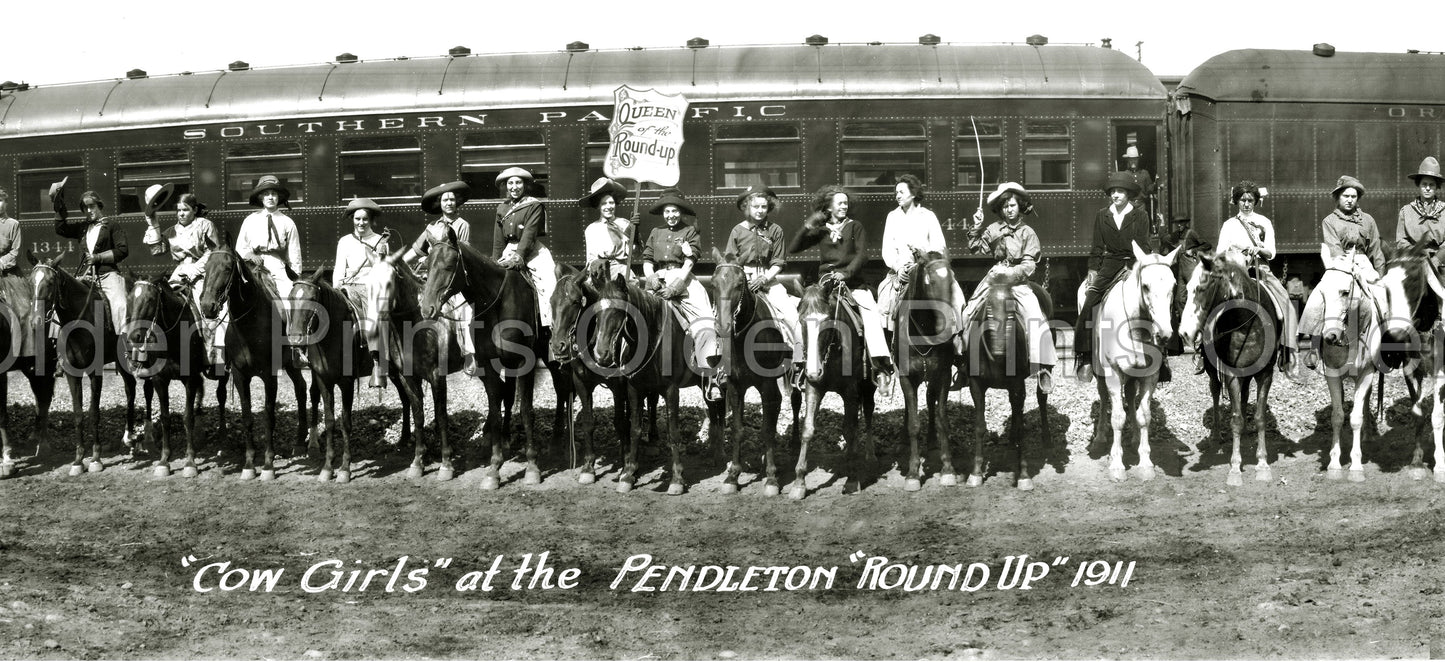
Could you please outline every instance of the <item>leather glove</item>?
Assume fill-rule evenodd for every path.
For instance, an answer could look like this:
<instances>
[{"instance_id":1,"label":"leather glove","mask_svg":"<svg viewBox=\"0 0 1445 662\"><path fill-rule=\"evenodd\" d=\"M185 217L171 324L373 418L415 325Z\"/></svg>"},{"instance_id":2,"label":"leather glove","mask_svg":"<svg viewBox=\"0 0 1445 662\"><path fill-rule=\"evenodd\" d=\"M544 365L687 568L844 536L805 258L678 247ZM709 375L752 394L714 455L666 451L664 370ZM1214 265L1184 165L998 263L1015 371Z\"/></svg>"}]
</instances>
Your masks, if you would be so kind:
<instances>
[{"instance_id":1,"label":"leather glove","mask_svg":"<svg viewBox=\"0 0 1445 662\"><path fill-rule=\"evenodd\" d=\"M644 288L650 291L659 291L665 286L661 280L657 275L654 274L643 277L643 284Z\"/></svg>"},{"instance_id":2,"label":"leather glove","mask_svg":"<svg viewBox=\"0 0 1445 662\"><path fill-rule=\"evenodd\" d=\"M98 254L94 254L90 257L89 264L95 265L106 264L114 264L114 255L113 251L105 251Z\"/></svg>"},{"instance_id":3,"label":"leather glove","mask_svg":"<svg viewBox=\"0 0 1445 662\"><path fill-rule=\"evenodd\" d=\"M667 299L680 299L686 291L681 287L680 283L672 283L663 287L660 293L660 297Z\"/></svg>"},{"instance_id":4,"label":"leather glove","mask_svg":"<svg viewBox=\"0 0 1445 662\"><path fill-rule=\"evenodd\" d=\"M87 270L94 264L92 255L86 254L82 254L80 261L80 267L82 271Z\"/></svg>"},{"instance_id":5,"label":"leather glove","mask_svg":"<svg viewBox=\"0 0 1445 662\"><path fill-rule=\"evenodd\" d=\"M750 278L748 284L749 290L755 293L760 292L766 287L767 281L765 277L760 275L756 277Z\"/></svg>"}]
</instances>

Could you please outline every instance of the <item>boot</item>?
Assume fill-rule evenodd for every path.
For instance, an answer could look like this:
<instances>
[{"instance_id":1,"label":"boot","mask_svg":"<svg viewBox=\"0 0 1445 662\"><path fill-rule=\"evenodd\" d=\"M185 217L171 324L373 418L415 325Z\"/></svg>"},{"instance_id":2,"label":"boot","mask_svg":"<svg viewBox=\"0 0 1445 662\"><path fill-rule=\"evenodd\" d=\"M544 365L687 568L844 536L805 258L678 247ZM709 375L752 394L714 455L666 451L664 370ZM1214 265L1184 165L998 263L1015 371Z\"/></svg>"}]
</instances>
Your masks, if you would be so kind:
<instances>
[{"instance_id":1,"label":"boot","mask_svg":"<svg viewBox=\"0 0 1445 662\"><path fill-rule=\"evenodd\" d=\"M951 390L958 390L967 386L968 378L968 369L966 361L966 357L961 354L955 357L953 365L953 373L951 382L949 388Z\"/></svg>"},{"instance_id":2,"label":"boot","mask_svg":"<svg viewBox=\"0 0 1445 662\"><path fill-rule=\"evenodd\" d=\"M1092 352L1085 350L1076 353L1076 378L1081 382L1086 382L1091 380L1092 376Z\"/></svg>"},{"instance_id":3,"label":"boot","mask_svg":"<svg viewBox=\"0 0 1445 662\"><path fill-rule=\"evenodd\" d=\"M892 379L896 370L890 356L876 356L870 358L870 362L872 370L872 379L878 391L885 390L888 381Z\"/></svg>"},{"instance_id":4,"label":"boot","mask_svg":"<svg viewBox=\"0 0 1445 662\"><path fill-rule=\"evenodd\" d=\"M482 372L473 352L463 354L463 365L462 369L465 374L472 377L482 377Z\"/></svg>"},{"instance_id":5,"label":"boot","mask_svg":"<svg viewBox=\"0 0 1445 662\"><path fill-rule=\"evenodd\" d=\"M1304 383L1299 364L1298 350L1289 347L1285 347L1280 350L1280 358L1276 366L1282 374L1291 381L1297 384Z\"/></svg>"},{"instance_id":6,"label":"boot","mask_svg":"<svg viewBox=\"0 0 1445 662\"><path fill-rule=\"evenodd\" d=\"M1037 388L1038 392L1046 395L1051 393L1053 388L1052 365L1031 364L1030 368L1032 372L1037 379Z\"/></svg>"},{"instance_id":7,"label":"boot","mask_svg":"<svg viewBox=\"0 0 1445 662\"><path fill-rule=\"evenodd\" d=\"M1194 373L1196 375L1203 374L1205 370L1204 357L1204 351L1202 347L1196 347L1195 350L1192 361L1193 361Z\"/></svg>"},{"instance_id":8,"label":"boot","mask_svg":"<svg viewBox=\"0 0 1445 662\"><path fill-rule=\"evenodd\" d=\"M212 376L218 379L226 374L226 366L225 351L223 346L213 346L210 351L209 360Z\"/></svg>"},{"instance_id":9,"label":"boot","mask_svg":"<svg viewBox=\"0 0 1445 662\"><path fill-rule=\"evenodd\" d=\"M716 355L706 357L709 369L704 371L703 383L701 384L704 400L715 402L722 399L723 377L721 373L717 368L721 357Z\"/></svg>"},{"instance_id":10,"label":"boot","mask_svg":"<svg viewBox=\"0 0 1445 662\"><path fill-rule=\"evenodd\" d=\"M1298 336L1301 357L1303 361L1304 366L1312 370L1317 370L1318 364L1318 354L1313 336L1302 334Z\"/></svg>"},{"instance_id":11,"label":"boot","mask_svg":"<svg viewBox=\"0 0 1445 662\"><path fill-rule=\"evenodd\" d=\"M1172 370L1168 358L1164 357L1161 364L1158 375L1157 383L1164 383L1172 381Z\"/></svg>"}]
</instances>

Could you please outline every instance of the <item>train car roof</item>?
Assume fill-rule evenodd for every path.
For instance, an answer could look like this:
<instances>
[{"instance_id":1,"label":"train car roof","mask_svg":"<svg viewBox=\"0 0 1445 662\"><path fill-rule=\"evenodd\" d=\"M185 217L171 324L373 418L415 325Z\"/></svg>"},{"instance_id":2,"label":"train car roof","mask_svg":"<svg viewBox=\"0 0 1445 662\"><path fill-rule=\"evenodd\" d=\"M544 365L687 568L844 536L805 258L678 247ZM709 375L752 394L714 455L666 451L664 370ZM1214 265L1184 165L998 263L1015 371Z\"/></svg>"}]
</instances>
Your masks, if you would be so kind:
<instances>
[{"instance_id":1,"label":"train car roof","mask_svg":"<svg viewBox=\"0 0 1445 662\"><path fill-rule=\"evenodd\" d=\"M383 112L613 104L613 90L622 84L684 94L691 102L848 98L1103 98L1164 99L1165 91L1157 76L1121 51L1091 46L969 45L885 45L839 44L531 53L377 60L236 71L222 71L34 87L0 94L0 138L239 120L280 119Z\"/></svg>"},{"instance_id":2,"label":"train car roof","mask_svg":"<svg viewBox=\"0 0 1445 662\"><path fill-rule=\"evenodd\" d=\"M1377 103L1381 100L1403 103L1438 104L1445 96L1445 59L1433 54L1340 52L1328 57L1316 55L1312 51L1245 49L1225 52L1206 61L1186 76L1180 84L1178 91L1222 102L1260 102Z\"/></svg>"}]
</instances>

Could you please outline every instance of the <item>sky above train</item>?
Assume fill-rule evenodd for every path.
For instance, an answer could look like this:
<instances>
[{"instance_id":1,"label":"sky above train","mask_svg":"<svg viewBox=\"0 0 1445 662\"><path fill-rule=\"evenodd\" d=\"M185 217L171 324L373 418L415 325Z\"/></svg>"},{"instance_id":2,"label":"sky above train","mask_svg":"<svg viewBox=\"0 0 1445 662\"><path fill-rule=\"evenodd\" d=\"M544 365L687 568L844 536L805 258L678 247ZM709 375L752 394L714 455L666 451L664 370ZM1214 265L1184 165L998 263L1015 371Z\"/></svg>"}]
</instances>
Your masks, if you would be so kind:
<instances>
[{"instance_id":1,"label":"sky above train","mask_svg":"<svg viewBox=\"0 0 1445 662\"><path fill-rule=\"evenodd\" d=\"M220 70L238 59L259 67L322 63L349 52L364 60L445 55L453 46L467 46L474 54L560 50L577 40L597 49L681 47L689 38L704 37L714 45L795 44L816 33L835 43L916 43L920 35L933 34L950 43L1023 43L1031 34L1045 35L1052 44L1100 44L1104 38L1161 76L1182 76L1213 55L1238 48L1310 49L1314 43L1331 43L1338 51L1445 51L1438 5L1405 3L1225 1L1094 2L1049 0L1007 3L951 0L794 2L790 0L686 0L682 2L613 2L570 0L486 1L395 0L240 2L74 0L58 3L26 0L9 3L0 16L5 36L0 41L0 80L40 85L120 78L134 68L156 75Z\"/></svg>"}]
</instances>

